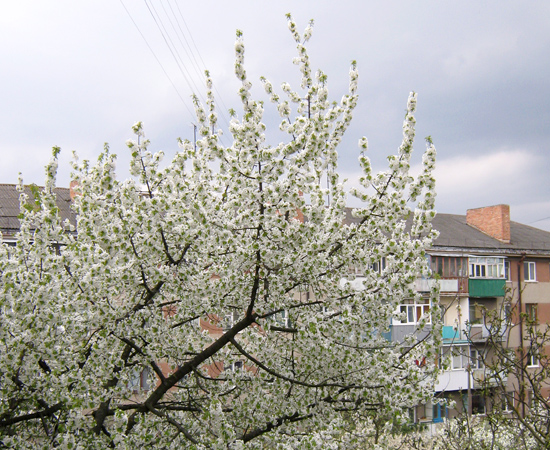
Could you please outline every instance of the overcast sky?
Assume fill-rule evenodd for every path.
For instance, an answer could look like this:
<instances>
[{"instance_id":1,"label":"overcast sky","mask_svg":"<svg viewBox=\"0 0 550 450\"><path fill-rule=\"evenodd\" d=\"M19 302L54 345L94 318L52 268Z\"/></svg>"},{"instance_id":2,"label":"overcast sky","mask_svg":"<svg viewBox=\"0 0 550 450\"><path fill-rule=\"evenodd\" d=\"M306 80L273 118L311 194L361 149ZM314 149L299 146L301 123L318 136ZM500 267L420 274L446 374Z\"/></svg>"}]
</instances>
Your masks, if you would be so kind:
<instances>
[{"instance_id":1,"label":"overcast sky","mask_svg":"<svg viewBox=\"0 0 550 450\"><path fill-rule=\"evenodd\" d=\"M550 231L550 2L546 0L524 2L503 0L486 1L332 1L315 0L263 2L251 0L185 2L181 0L59 0L52 2L21 0L0 2L0 183L15 183L20 171L26 183L43 184L45 166L55 145L62 148L58 186L69 186L71 152L76 151L81 159L96 159L106 141L118 156L118 178L127 178L128 151L124 142L131 137L131 125L141 119L153 150L163 150L169 159L177 150L177 137L193 139L191 93L204 94L201 72L206 68L211 71L221 109L238 108L238 83L233 74L233 49L236 29L243 30L246 48L245 65L258 97L262 95L258 78L265 75L275 86L300 79L292 60L296 50L287 28L285 14L291 12L301 30L311 18L316 21L309 49L313 69L321 68L328 74L330 94L338 101L346 90L350 62L357 59L359 71L359 101L349 133L340 150L342 173L352 181L357 177L357 140L364 135L369 138L369 154L376 169L383 169L386 156L398 148L408 92L418 91L416 164L420 163L424 136L431 135L438 151L437 171L437 212L464 214L467 209L502 203L511 205L511 219ZM267 126L279 124L273 112L266 112Z\"/></svg>"}]
</instances>

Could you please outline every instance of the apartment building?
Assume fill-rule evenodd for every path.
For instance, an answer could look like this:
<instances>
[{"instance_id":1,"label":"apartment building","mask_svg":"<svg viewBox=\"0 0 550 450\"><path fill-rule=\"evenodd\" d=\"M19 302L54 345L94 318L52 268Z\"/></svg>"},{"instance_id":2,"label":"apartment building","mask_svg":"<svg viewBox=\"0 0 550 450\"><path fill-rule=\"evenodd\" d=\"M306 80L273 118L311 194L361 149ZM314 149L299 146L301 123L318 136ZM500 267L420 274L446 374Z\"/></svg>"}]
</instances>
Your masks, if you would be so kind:
<instances>
[{"instance_id":1,"label":"apartment building","mask_svg":"<svg viewBox=\"0 0 550 450\"><path fill-rule=\"evenodd\" d=\"M525 225L510 221L510 208L506 204L468 210L466 215L438 214L433 221L433 227L441 233L429 252L429 263L433 274L428 278L418 278L413 288L422 294L421 299L407 301L398 307L403 319L394 320L385 336L390 341L401 341L403 337L415 331L420 319L430 311L429 290L437 280L440 287L440 301L444 311L442 328L443 348L437 364L448 363L435 384L435 397L454 401L454 408L448 408L443 402L417 406L410 412L415 422L436 423L468 411L472 414L483 414L492 408L496 397L487 397L488 382L485 362L491 360L493 350L491 342L495 335L506 345L521 349L529 360L527 365L537 368L537 355L529 352L528 343L523 335L522 319L526 318L543 326L550 323L550 233ZM5 242L12 242L19 227L19 194L14 185L0 184L0 228ZM71 189L56 188L56 195L61 216L74 222L70 207ZM213 334L222 334L224 322L201 317L196 325ZM491 322L487 319L489 311L501 318L508 318L517 326L511 327L501 326L496 334ZM506 387L510 399L517 398L518 380L511 377ZM136 371L136 390L147 389L147 376ZM226 368L213 364L209 369L209 376L216 376ZM417 338L422 339L431 330L429 325ZM25 191L32 200L33 189L26 186ZM384 271L384 260L378 262L378 270ZM348 223L354 221L349 208L347 218ZM282 316L283 325L288 327L288 317ZM419 366L430 361L418 361ZM164 372L170 370L162 364ZM229 316L225 321L235 319Z\"/></svg>"},{"instance_id":2,"label":"apartment building","mask_svg":"<svg viewBox=\"0 0 550 450\"><path fill-rule=\"evenodd\" d=\"M489 379L489 370L484 366L494 360L495 347L510 347L520 349L524 353L527 366L536 370L538 363L536 355L529 353L529 343L525 331L527 317L543 326L550 323L550 233L525 225L510 221L510 209L506 204L468 210L465 215L438 214L432 224L441 233L429 253L433 279L418 279L416 289L425 293L436 278L440 285L440 300L445 312L443 316L443 345L441 362L447 361L448 365L439 378L435 387L435 397L454 400L455 408L451 409L437 403L416 408L414 420L438 423L446 417L453 417L462 413L483 414L495 407L506 409L510 402L518 401L519 380L509 377L502 393L503 383ZM417 312L409 316L411 324L419 317ZM392 324L394 330L402 325Z\"/></svg>"},{"instance_id":3,"label":"apartment building","mask_svg":"<svg viewBox=\"0 0 550 450\"><path fill-rule=\"evenodd\" d=\"M419 405L411 410L411 419L417 422L433 424L466 412L482 415L495 406L496 401L514 402L518 400L519 381L512 376L505 383L504 392L496 392L503 389L502 383L491 382L486 365L494 360L495 341L499 347L521 349L529 369L536 370L538 362L535 354L529 352L529 342L525 335L526 322L537 322L541 329L550 323L550 232L510 221L510 209L506 204L468 210L466 215L438 214L432 222L433 227L441 233L428 253L432 277L416 279L414 290L423 294L420 300L410 300L399 306L403 320L393 320L385 337L391 341L398 342L411 333L417 333L417 338L422 339L432 330L429 325L420 334L415 330L422 317L430 312L429 292L435 283L439 284L443 314L441 355L436 364L440 364L443 370L435 385L435 398L444 401L426 405ZM361 269L355 271L357 287L361 285ZM351 224L354 220L349 209L346 220ZM380 261L378 269L384 271L384 261ZM428 361L418 361L419 365L431 363ZM444 404L454 404L453 409Z\"/></svg>"}]
</instances>

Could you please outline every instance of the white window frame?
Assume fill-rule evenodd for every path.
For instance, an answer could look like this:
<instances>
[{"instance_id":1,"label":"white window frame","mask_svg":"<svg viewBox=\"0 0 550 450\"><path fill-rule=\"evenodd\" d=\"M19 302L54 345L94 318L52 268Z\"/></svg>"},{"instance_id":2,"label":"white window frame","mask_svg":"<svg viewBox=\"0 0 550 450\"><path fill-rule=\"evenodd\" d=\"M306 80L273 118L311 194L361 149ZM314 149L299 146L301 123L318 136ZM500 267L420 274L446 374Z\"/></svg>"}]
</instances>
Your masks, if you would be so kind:
<instances>
[{"instance_id":1,"label":"white window frame","mask_svg":"<svg viewBox=\"0 0 550 450\"><path fill-rule=\"evenodd\" d=\"M513 323L511 322L512 318L512 306L510 302L506 302L503 306L503 320L504 318L506 324L513 326Z\"/></svg>"},{"instance_id":2,"label":"white window frame","mask_svg":"<svg viewBox=\"0 0 550 450\"><path fill-rule=\"evenodd\" d=\"M538 304L534 303L526 303L525 306L527 319L535 325L538 321Z\"/></svg>"},{"instance_id":3,"label":"white window frame","mask_svg":"<svg viewBox=\"0 0 550 450\"><path fill-rule=\"evenodd\" d=\"M413 325L418 324L423 316L426 316L426 323L431 323L430 308L431 310L431 302L427 301L422 303L416 302L412 302L408 303L400 304L397 311L398 314L405 314L405 320L393 319L393 323L399 325ZM420 311L420 315L418 314Z\"/></svg>"},{"instance_id":4,"label":"white window frame","mask_svg":"<svg viewBox=\"0 0 550 450\"><path fill-rule=\"evenodd\" d=\"M451 359L450 364L451 371L455 371L467 369L469 362L469 347L465 345L459 346L452 346L450 349L450 355ZM458 362L457 366L454 362Z\"/></svg>"},{"instance_id":5,"label":"white window frame","mask_svg":"<svg viewBox=\"0 0 550 450\"><path fill-rule=\"evenodd\" d=\"M365 269L359 265L350 265L347 272L351 275L360 276L365 276L369 272L381 274L385 270L387 266L387 262L386 257L382 257L381 259L367 266L367 270L363 270Z\"/></svg>"},{"instance_id":6,"label":"white window frame","mask_svg":"<svg viewBox=\"0 0 550 450\"><path fill-rule=\"evenodd\" d=\"M471 369L475 370L484 369L484 353L483 351L476 348L470 348L470 365Z\"/></svg>"},{"instance_id":7,"label":"white window frame","mask_svg":"<svg viewBox=\"0 0 550 450\"><path fill-rule=\"evenodd\" d=\"M464 370L467 366L465 368L464 361L465 355L459 352L452 352L451 355L451 370L455 371L460 370ZM459 364L455 365L455 363L456 362Z\"/></svg>"},{"instance_id":8,"label":"white window frame","mask_svg":"<svg viewBox=\"0 0 550 450\"><path fill-rule=\"evenodd\" d=\"M149 376L151 372L151 368L147 366L143 368L139 367L135 367L131 370L127 386L133 393L144 392L149 391L151 388L149 380Z\"/></svg>"},{"instance_id":9,"label":"white window frame","mask_svg":"<svg viewBox=\"0 0 550 450\"><path fill-rule=\"evenodd\" d=\"M380 274L385 270L387 265L386 258L387 257L382 257L380 260L375 262L371 264L370 269L372 271Z\"/></svg>"},{"instance_id":10,"label":"white window frame","mask_svg":"<svg viewBox=\"0 0 550 450\"><path fill-rule=\"evenodd\" d=\"M278 317L277 319L281 321L283 326L286 328L290 328L291 326L291 322L288 310L285 310L280 313L280 318Z\"/></svg>"},{"instance_id":11,"label":"white window frame","mask_svg":"<svg viewBox=\"0 0 550 450\"><path fill-rule=\"evenodd\" d=\"M471 256L468 258L469 272L469 278L498 279L505 279L505 266L504 268L505 259L500 257Z\"/></svg>"},{"instance_id":12,"label":"white window frame","mask_svg":"<svg viewBox=\"0 0 550 450\"><path fill-rule=\"evenodd\" d=\"M527 354L526 356L527 360L527 366L528 368L535 367L539 367L539 361L536 354L530 349Z\"/></svg>"},{"instance_id":13,"label":"white window frame","mask_svg":"<svg viewBox=\"0 0 550 450\"><path fill-rule=\"evenodd\" d=\"M537 281L536 276L536 263L533 261L525 261L524 264L524 281L527 282L535 282Z\"/></svg>"},{"instance_id":14,"label":"white window frame","mask_svg":"<svg viewBox=\"0 0 550 450\"><path fill-rule=\"evenodd\" d=\"M238 320L239 320L239 316L240 316L238 312L230 312L232 313L225 314L223 322L223 330L227 330L233 327Z\"/></svg>"},{"instance_id":15,"label":"white window frame","mask_svg":"<svg viewBox=\"0 0 550 450\"><path fill-rule=\"evenodd\" d=\"M502 395L502 406L501 406L503 414L508 414L514 411L513 410L514 395L513 391L508 391L510 392L504 392Z\"/></svg>"},{"instance_id":16,"label":"white window frame","mask_svg":"<svg viewBox=\"0 0 550 450\"><path fill-rule=\"evenodd\" d=\"M479 393L480 394L476 393L472 394L472 414L478 416L482 416L486 415L487 411L487 399L483 394ZM483 410L478 412L474 412L474 407L473 402L474 398L479 398L481 401L483 405Z\"/></svg>"},{"instance_id":17,"label":"white window frame","mask_svg":"<svg viewBox=\"0 0 550 450\"><path fill-rule=\"evenodd\" d=\"M230 371L236 373L234 372L242 371L244 368L244 362L242 361L236 361L227 366L224 363L224 371Z\"/></svg>"}]
</instances>

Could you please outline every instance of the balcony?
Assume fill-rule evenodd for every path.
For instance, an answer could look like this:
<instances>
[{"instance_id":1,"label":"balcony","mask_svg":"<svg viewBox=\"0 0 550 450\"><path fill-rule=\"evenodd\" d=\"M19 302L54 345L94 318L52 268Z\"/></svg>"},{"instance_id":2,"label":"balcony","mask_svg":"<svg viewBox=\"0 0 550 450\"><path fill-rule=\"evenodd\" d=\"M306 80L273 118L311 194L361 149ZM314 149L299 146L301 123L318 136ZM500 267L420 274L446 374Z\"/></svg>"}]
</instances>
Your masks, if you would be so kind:
<instances>
[{"instance_id":1,"label":"balcony","mask_svg":"<svg viewBox=\"0 0 550 450\"><path fill-rule=\"evenodd\" d=\"M438 377L437 381L434 388L435 392L450 391L460 391L458 390L466 391L468 388L468 374L467 370L463 369L457 370L450 370L442 372ZM470 379L471 386L473 384Z\"/></svg>"},{"instance_id":2,"label":"balcony","mask_svg":"<svg viewBox=\"0 0 550 450\"><path fill-rule=\"evenodd\" d=\"M386 340L390 342L392 341L392 325L390 325L388 331L384 331L379 334Z\"/></svg>"},{"instance_id":3,"label":"balcony","mask_svg":"<svg viewBox=\"0 0 550 450\"><path fill-rule=\"evenodd\" d=\"M476 278L472 279L469 279L468 286L469 297L481 298L494 297L503 297L505 294L506 281L504 278L500 279L489 279Z\"/></svg>"},{"instance_id":4,"label":"balcony","mask_svg":"<svg viewBox=\"0 0 550 450\"><path fill-rule=\"evenodd\" d=\"M472 371L473 385L472 387L475 389L481 389L489 387L496 387L506 383L508 378L505 376L497 380L495 377L492 377L487 373L486 369L476 369Z\"/></svg>"},{"instance_id":5,"label":"balcony","mask_svg":"<svg viewBox=\"0 0 550 450\"><path fill-rule=\"evenodd\" d=\"M456 343L460 343L467 342L466 336L458 329L453 326L442 326L442 336L444 344Z\"/></svg>"},{"instance_id":6,"label":"balcony","mask_svg":"<svg viewBox=\"0 0 550 450\"><path fill-rule=\"evenodd\" d=\"M458 279L438 279L440 280L430 279L417 279L415 282L415 290L418 292L430 292L433 287L438 280L441 292L452 292L454 293L459 292L459 286Z\"/></svg>"},{"instance_id":7,"label":"balcony","mask_svg":"<svg viewBox=\"0 0 550 450\"><path fill-rule=\"evenodd\" d=\"M492 325L480 324L469 324L467 332L470 341L474 343L482 343L487 341L493 333L493 339L500 340L506 340L507 329L506 324L502 324L500 330L493 330Z\"/></svg>"},{"instance_id":8,"label":"balcony","mask_svg":"<svg viewBox=\"0 0 550 450\"><path fill-rule=\"evenodd\" d=\"M471 324L469 326L468 333L469 337L472 342L485 342L490 336L490 331L486 325L482 324Z\"/></svg>"}]
</instances>

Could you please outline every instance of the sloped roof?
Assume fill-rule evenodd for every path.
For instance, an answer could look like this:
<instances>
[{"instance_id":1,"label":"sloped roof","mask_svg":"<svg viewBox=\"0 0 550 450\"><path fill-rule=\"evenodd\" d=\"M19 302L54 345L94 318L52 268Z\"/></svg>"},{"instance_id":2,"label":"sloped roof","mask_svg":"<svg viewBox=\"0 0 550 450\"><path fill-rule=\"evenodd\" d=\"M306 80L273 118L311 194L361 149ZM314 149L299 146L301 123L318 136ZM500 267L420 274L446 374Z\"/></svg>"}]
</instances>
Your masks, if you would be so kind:
<instances>
[{"instance_id":1,"label":"sloped roof","mask_svg":"<svg viewBox=\"0 0 550 450\"><path fill-rule=\"evenodd\" d=\"M17 190L17 186L13 184L0 184L0 231L7 236L15 234L19 228L19 221L18 216L20 212L19 198L20 194ZM69 188L55 188L55 192L57 197L57 204L62 220L68 219L75 225L75 218L70 208L71 201ZM30 186L25 186L24 191L29 197L32 201L33 196L32 191Z\"/></svg>"},{"instance_id":2,"label":"sloped roof","mask_svg":"<svg viewBox=\"0 0 550 450\"><path fill-rule=\"evenodd\" d=\"M433 228L440 233L432 248L432 253L437 251L480 254L520 254L524 253L532 255L550 256L550 232L512 221L510 223L510 231L511 239L509 244L500 241L467 224L465 215L448 214L438 213L432 222ZM347 208L345 222L349 224L359 222L359 220L351 215L352 208Z\"/></svg>"},{"instance_id":3,"label":"sloped roof","mask_svg":"<svg viewBox=\"0 0 550 450\"><path fill-rule=\"evenodd\" d=\"M432 223L434 227L440 234L433 247L462 249L466 251L470 250L474 252L482 250L496 253L517 254L526 253L533 254L550 255L550 232L512 221L510 223L510 243L505 243L493 238L471 226L467 224L465 215L443 214L437 214Z\"/></svg>"},{"instance_id":4,"label":"sloped roof","mask_svg":"<svg viewBox=\"0 0 550 450\"><path fill-rule=\"evenodd\" d=\"M434 243L432 251L437 251L471 253L517 254L526 253L533 255L550 256L550 232L545 231L516 222L510 221L511 242L507 244L491 237L466 223L466 215L446 214L438 213L432 222L433 226L440 234ZM0 230L6 235L13 235L19 228L18 216L20 212L19 199L19 194L15 184L0 184ZM68 219L75 225L75 217L70 208L70 189L57 187L55 191L57 198L57 204L62 220ZM346 208L346 224L358 223L359 219L352 216L352 208ZM32 192L30 186L25 186L25 192L32 199Z\"/></svg>"}]
</instances>

